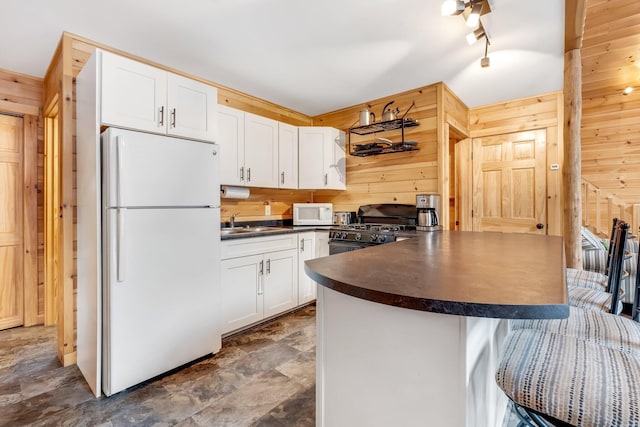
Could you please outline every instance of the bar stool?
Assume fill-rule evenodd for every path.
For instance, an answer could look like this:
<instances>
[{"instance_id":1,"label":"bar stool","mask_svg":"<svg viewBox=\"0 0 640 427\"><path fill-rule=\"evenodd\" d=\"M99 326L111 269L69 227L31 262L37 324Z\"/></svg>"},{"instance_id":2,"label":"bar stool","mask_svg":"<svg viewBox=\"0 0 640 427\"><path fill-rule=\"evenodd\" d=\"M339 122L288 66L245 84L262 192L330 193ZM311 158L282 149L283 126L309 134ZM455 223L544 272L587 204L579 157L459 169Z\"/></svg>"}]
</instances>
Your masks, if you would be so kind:
<instances>
[{"instance_id":1,"label":"bar stool","mask_svg":"<svg viewBox=\"0 0 640 427\"><path fill-rule=\"evenodd\" d=\"M625 246L629 225L623 221L618 221L616 226L612 231L612 240L610 246L611 255L608 267L608 279L606 292L584 286L576 286L568 282L568 296L569 304L572 306L618 314L622 311L622 304L620 300L620 285L623 274L623 266L625 250Z\"/></svg>"},{"instance_id":2,"label":"bar stool","mask_svg":"<svg viewBox=\"0 0 640 427\"><path fill-rule=\"evenodd\" d=\"M594 427L607 426L636 426L640 424L640 374L640 361L628 353L573 337L531 329L520 329L510 333L505 340L503 351L495 376L497 384L516 406L522 425L537 426L559 425L588 426Z\"/></svg>"}]
</instances>

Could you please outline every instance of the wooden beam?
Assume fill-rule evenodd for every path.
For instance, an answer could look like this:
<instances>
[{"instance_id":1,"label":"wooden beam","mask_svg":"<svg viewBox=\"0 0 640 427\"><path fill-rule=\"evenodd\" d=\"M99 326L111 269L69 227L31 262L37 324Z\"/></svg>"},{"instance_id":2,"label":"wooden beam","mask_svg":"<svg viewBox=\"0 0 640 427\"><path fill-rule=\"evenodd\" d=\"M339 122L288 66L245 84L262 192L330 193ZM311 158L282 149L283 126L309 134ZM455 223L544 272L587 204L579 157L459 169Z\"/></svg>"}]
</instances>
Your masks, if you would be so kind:
<instances>
[{"instance_id":1,"label":"wooden beam","mask_svg":"<svg viewBox=\"0 0 640 427\"><path fill-rule=\"evenodd\" d=\"M580 49L582 45L582 40L584 32L584 28L586 13L586 0L565 0L565 53L575 49Z\"/></svg>"}]
</instances>

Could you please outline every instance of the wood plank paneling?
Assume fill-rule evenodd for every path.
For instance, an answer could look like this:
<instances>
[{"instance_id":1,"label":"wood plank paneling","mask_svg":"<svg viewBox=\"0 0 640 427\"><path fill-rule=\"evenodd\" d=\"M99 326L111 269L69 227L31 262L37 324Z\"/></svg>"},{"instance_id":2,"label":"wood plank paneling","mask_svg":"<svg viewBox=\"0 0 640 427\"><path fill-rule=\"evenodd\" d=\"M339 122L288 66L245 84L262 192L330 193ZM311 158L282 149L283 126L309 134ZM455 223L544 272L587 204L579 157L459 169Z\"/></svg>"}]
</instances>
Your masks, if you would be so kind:
<instances>
[{"instance_id":1,"label":"wood plank paneling","mask_svg":"<svg viewBox=\"0 0 640 427\"><path fill-rule=\"evenodd\" d=\"M360 205L375 203L398 203L415 204L415 195L419 193L434 193L438 192L437 123L438 88L440 84L434 84L320 115L313 118L313 125L334 127L348 132L348 128L358 125L359 111L366 108L375 113L377 122L380 118L383 106L391 101L395 101L393 106L399 108L401 117L415 100L415 105L406 115L420 122L419 126L405 129L405 140L417 141L418 151L361 157L347 155L347 190L342 192L328 191L315 191L314 202L332 202L336 211L356 211ZM351 145L372 142L379 136L397 142L401 137L401 131L397 130L363 136L351 134ZM461 122L461 126L467 127L463 111L452 111L452 117Z\"/></svg>"},{"instance_id":2,"label":"wood plank paneling","mask_svg":"<svg viewBox=\"0 0 640 427\"><path fill-rule=\"evenodd\" d=\"M581 134L582 178L599 188L612 192L608 195L630 205L640 203L640 123L640 89L639 85L640 67L634 64L640 59L638 48L640 44L640 2L629 0L588 0L582 50L582 91L583 101ZM628 96L623 95L622 90L627 86L635 86L636 90ZM611 218L602 218L603 223L609 223Z\"/></svg>"},{"instance_id":3,"label":"wood plank paneling","mask_svg":"<svg viewBox=\"0 0 640 427\"><path fill-rule=\"evenodd\" d=\"M473 138L503 134L527 130L546 129L547 163L546 171L547 223L547 233L551 235L562 235L563 231L562 219L563 199L562 195L563 183L561 173L563 162L562 128L563 112L563 96L561 91L469 109L469 131ZM559 170L551 170L551 164L556 164Z\"/></svg>"}]
</instances>

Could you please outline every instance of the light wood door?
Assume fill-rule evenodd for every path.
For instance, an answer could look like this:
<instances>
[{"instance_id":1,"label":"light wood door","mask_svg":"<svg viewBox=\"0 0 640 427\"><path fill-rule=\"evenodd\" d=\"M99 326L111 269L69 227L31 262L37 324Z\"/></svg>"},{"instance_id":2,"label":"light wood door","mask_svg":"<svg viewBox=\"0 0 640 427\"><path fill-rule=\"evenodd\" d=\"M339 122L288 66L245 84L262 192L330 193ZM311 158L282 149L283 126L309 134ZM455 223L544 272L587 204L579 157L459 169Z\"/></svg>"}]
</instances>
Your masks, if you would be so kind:
<instances>
[{"instance_id":1,"label":"light wood door","mask_svg":"<svg viewBox=\"0 0 640 427\"><path fill-rule=\"evenodd\" d=\"M472 191L473 187L472 150L472 140L468 138L462 140L455 144L455 168L455 190L454 194L455 206L455 230L462 231L472 231L473 227L472 215L473 207L473 195Z\"/></svg>"},{"instance_id":2,"label":"light wood door","mask_svg":"<svg viewBox=\"0 0 640 427\"><path fill-rule=\"evenodd\" d=\"M23 193L22 189L23 181L23 118L9 116L0 114L0 330L21 325L24 321L23 248Z\"/></svg>"},{"instance_id":3,"label":"light wood door","mask_svg":"<svg viewBox=\"0 0 640 427\"><path fill-rule=\"evenodd\" d=\"M546 234L546 130L541 130L520 132L473 139L474 197L473 195L473 231L491 231Z\"/></svg>"}]
</instances>

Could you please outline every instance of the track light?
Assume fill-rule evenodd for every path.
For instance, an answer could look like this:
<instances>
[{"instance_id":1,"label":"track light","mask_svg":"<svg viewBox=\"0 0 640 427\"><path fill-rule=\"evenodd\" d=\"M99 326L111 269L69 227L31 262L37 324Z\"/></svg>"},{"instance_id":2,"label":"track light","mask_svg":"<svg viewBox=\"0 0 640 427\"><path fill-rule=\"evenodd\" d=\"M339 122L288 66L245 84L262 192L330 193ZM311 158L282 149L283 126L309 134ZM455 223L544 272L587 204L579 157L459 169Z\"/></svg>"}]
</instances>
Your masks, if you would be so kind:
<instances>
[{"instance_id":1,"label":"track light","mask_svg":"<svg viewBox=\"0 0 640 427\"><path fill-rule=\"evenodd\" d=\"M482 2L476 2L472 4L471 9L469 14L466 18L466 25L470 27L477 27L479 22L480 17L482 10Z\"/></svg>"},{"instance_id":2,"label":"track light","mask_svg":"<svg viewBox=\"0 0 640 427\"><path fill-rule=\"evenodd\" d=\"M463 0L445 0L441 7L441 13L443 16L458 15L462 13L465 9L465 4Z\"/></svg>"},{"instance_id":3,"label":"track light","mask_svg":"<svg viewBox=\"0 0 640 427\"><path fill-rule=\"evenodd\" d=\"M490 43L488 37L485 37L486 44L485 45L485 51L484 56L481 60L481 66L482 68L486 68L490 66L490 60L488 56L488 47Z\"/></svg>"},{"instance_id":4,"label":"track light","mask_svg":"<svg viewBox=\"0 0 640 427\"><path fill-rule=\"evenodd\" d=\"M466 36L466 39L469 45L473 45L474 44L479 40L484 37L486 37L486 33L481 23L480 25L477 29L470 33Z\"/></svg>"}]
</instances>

